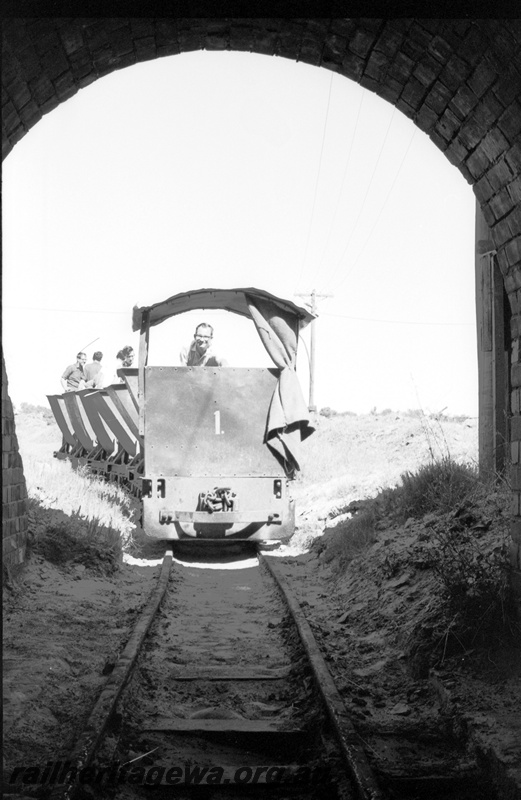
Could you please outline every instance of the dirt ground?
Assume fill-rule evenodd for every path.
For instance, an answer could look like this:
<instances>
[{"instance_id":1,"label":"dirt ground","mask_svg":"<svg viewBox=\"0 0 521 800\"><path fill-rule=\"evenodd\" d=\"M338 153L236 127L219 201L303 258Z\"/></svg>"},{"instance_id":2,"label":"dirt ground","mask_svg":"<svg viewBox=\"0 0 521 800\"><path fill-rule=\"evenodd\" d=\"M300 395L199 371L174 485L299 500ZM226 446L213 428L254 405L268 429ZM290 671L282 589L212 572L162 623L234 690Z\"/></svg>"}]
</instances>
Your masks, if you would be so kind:
<instances>
[{"instance_id":1,"label":"dirt ground","mask_svg":"<svg viewBox=\"0 0 521 800\"><path fill-rule=\"evenodd\" d=\"M400 528L378 532L376 541L364 555L354 559L346 570L339 570L328 547L314 548L310 553L284 560L285 569L323 651L348 709L365 742L370 746L380 729L415 734L422 731L445 729L466 741L469 753L487 761L491 768L501 774L506 796L521 797L521 647L504 647L486 654L466 650L447 655L434 670L421 662L410 634L420 618L427 619L433 590L431 577L405 563L391 573L385 569L389 554L400 554L415 544L420 529L415 530Z\"/></svg>"},{"instance_id":2,"label":"dirt ground","mask_svg":"<svg viewBox=\"0 0 521 800\"><path fill-rule=\"evenodd\" d=\"M346 516L330 510L376 493L381 486L392 484L406 468L414 469L426 455L417 420L403 415L348 417L345 426L351 426L350 472L340 476L336 486L296 487L299 528L292 542L275 553L302 605L320 643L349 710L368 743L378 726L409 726L424 723L427 727L443 714L448 726L468 734L470 746L478 749L506 778L513 799L521 784L521 698L520 649L511 646L492 653L487 661L471 652L449 653L434 670L423 664L410 635L419 615L427 615L432 595L431 573L404 556L425 536L426 523L410 521L399 527L390 520L376 532L376 538L355 557L343 561L338 525ZM4 585L4 782L18 768L66 757L152 588L164 547L156 542L145 544L137 556L127 555L114 575L81 564L57 566L32 553L20 576ZM17 417L17 429L23 459L50 461L57 444L55 430L38 419ZM476 420L460 420L445 427L445 442L458 457L474 461L478 452ZM323 437L335 436L334 420L321 420Z\"/></svg>"},{"instance_id":3,"label":"dirt ground","mask_svg":"<svg viewBox=\"0 0 521 800\"><path fill-rule=\"evenodd\" d=\"M24 572L22 583L12 591L4 592L4 766L10 769L24 764L43 764L49 759L56 760L65 755L69 744L79 732L102 687L111 664L124 644L133 621L148 596L151 578L157 573L157 569L137 566L122 570L111 579L94 576L78 566L66 570L57 568L39 556L31 556Z\"/></svg>"}]
</instances>

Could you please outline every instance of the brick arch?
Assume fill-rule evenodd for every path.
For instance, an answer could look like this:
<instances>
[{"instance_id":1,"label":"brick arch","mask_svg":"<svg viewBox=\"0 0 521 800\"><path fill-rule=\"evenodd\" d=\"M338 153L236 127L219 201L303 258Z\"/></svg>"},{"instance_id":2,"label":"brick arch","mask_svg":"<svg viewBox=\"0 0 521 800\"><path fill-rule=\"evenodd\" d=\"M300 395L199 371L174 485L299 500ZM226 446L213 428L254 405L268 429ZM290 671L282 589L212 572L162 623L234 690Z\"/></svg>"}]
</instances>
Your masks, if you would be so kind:
<instances>
[{"instance_id":1,"label":"brick arch","mask_svg":"<svg viewBox=\"0 0 521 800\"><path fill-rule=\"evenodd\" d=\"M497 250L496 257L511 305L512 369L512 483L513 489L512 562L521 594L521 355L521 53L521 20L373 19L237 19L119 18L45 18L4 20L2 85L3 157L46 114L87 85L117 69L152 59L197 50L233 50L280 56L337 72L369 89L398 108L426 133L472 186Z\"/></svg>"}]
</instances>

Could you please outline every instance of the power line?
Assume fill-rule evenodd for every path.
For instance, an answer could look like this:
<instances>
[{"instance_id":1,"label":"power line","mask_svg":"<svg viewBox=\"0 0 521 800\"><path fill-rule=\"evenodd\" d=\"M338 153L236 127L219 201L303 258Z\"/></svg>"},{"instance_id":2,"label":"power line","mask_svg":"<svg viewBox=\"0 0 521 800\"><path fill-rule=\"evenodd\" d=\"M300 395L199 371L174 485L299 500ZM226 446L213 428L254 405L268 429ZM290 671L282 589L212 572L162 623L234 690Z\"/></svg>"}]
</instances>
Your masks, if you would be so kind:
<instances>
[{"instance_id":1,"label":"power line","mask_svg":"<svg viewBox=\"0 0 521 800\"><path fill-rule=\"evenodd\" d=\"M345 319L368 322L376 322L392 324L417 325L424 325L445 326L449 325L456 326L474 326L475 322L452 322L430 321L417 321L395 320L368 318L363 318L345 315L324 312L321 316L328 316Z\"/></svg>"},{"instance_id":2,"label":"power line","mask_svg":"<svg viewBox=\"0 0 521 800\"><path fill-rule=\"evenodd\" d=\"M321 170L322 160L328 120L332 87L334 74L332 71L331 75L326 112L324 123L323 133L319 161L315 183L313 200L311 213L308 227L306 243L301 267L298 280L296 286L300 283L305 265L309 244L317 197L318 191L318 186Z\"/></svg>"},{"instance_id":3,"label":"power line","mask_svg":"<svg viewBox=\"0 0 521 800\"><path fill-rule=\"evenodd\" d=\"M342 265L342 262L347 252L357 226L363 212L370 189L385 146L392 123L396 109L394 106L393 109L384 138L381 145L370 179L368 183L364 197L360 206L359 211L354 224L352 228L345 247L337 265L334 270L330 278L331 282Z\"/></svg>"},{"instance_id":4,"label":"power line","mask_svg":"<svg viewBox=\"0 0 521 800\"><path fill-rule=\"evenodd\" d=\"M377 215L373 225L365 241L354 262L341 279L337 286L335 287L337 291L343 284L347 278L354 270L373 233L377 226L381 216L397 180L408 153L417 130L416 126L413 131L407 147L405 151L383 203Z\"/></svg>"},{"instance_id":5,"label":"power line","mask_svg":"<svg viewBox=\"0 0 521 800\"><path fill-rule=\"evenodd\" d=\"M335 209L332 216L323 251L322 256L318 264L317 272L319 271L324 259L336 218L340 204L340 198L341 198L351 158L351 156L358 128L362 106L365 95L365 89L362 89L361 97L354 128L353 135L351 139L348 155L343 173L340 189L338 193Z\"/></svg>"},{"instance_id":6,"label":"power line","mask_svg":"<svg viewBox=\"0 0 521 800\"><path fill-rule=\"evenodd\" d=\"M73 313L77 314L81 313L90 314L106 314L125 315L129 315L130 311L110 311L95 309L86 310L84 309L63 309L55 308L33 307L27 307L4 305L4 309L14 310L35 311L53 312L62 313Z\"/></svg>"}]
</instances>

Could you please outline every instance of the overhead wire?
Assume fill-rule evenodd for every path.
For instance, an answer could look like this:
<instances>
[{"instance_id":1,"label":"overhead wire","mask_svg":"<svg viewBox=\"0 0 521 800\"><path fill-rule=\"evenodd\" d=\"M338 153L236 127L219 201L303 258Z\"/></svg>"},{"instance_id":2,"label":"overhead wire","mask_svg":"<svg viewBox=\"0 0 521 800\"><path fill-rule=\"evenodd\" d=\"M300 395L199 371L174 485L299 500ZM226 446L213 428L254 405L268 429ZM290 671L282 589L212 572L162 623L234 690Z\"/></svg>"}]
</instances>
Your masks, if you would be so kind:
<instances>
[{"instance_id":1,"label":"overhead wire","mask_svg":"<svg viewBox=\"0 0 521 800\"><path fill-rule=\"evenodd\" d=\"M377 226L388 200L395 185L411 146L417 131L416 126L413 131L406 149L390 186L388 190L383 203L378 213L366 239L354 262L341 279L339 283L334 287L334 291L337 291L343 285L345 281L354 270L361 257L361 256L370 240L373 233Z\"/></svg>"},{"instance_id":2,"label":"overhead wire","mask_svg":"<svg viewBox=\"0 0 521 800\"><path fill-rule=\"evenodd\" d=\"M355 221L351 229L348 239L341 256L329 279L330 282L332 282L341 266L359 222L359 221L364 210L367 199L388 137L394 117L396 109L394 106L392 113L374 165L370 179L367 185L367 187Z\"/></svg>"},{"instance_id":3,"label":"overhead wire","mask_svg":"<svg viewBox=\"0 0 521 800\"><path fill-rule=\"evenodd\" d=\"M376 322L390 324L421 325L448 326L446 325L459 326L474 326L475 322L453 322L449 321L445 322L439 321L416 321L398 320L382 319L358 317L327 312L323 312L320 316L327 316L345 319L368 322Z\"/></svg>"},{"instance_id":4,"label":"overhead wire","mask_svg":"<svg viewBox=\"0 0 521 800\"><path fill-rule=\"evenodd\" d=\"M351 159L354 143L356 139L361 112L362 107L366 91L363 87L354 127L353 133L350 144L347 158L343 173L342 179L336 202L335 209L332 216L321 258L318 263L317 272L320 272L320 269L324 260L338 212L340 205L340 199L342 195L347 174Z\"/></svg>"},{"instance_id":5,"label":"overhead wire","mask_svg":"<svg viewBox=\"0 0 521 800\"><path fill-rule=\"evenodd\" d=\"M317 172L315 181L313 201L308 227L305 249L298 279L295 286L295 293L301 281L307 257L311 232L316 204L319 180L321 172L324 147L326 136L327 127L332 89L334 74L332 71L330 81L327 105L324 123L321 147Z\"/></svg>"},{"instance_id":6,"label":"overhead wire","mask_svg":"<svg viewBox=\"0 0 521 800\"><path fill-rule=\"evenodd\" d=\"M10 310L39 311L63 313L75 313L96 314L129 315L129 311L111 311L95 309L65 309L55 308L33 307L14 306L8 305L4 305L3 308Z\"/></svg>"}]
</instances>

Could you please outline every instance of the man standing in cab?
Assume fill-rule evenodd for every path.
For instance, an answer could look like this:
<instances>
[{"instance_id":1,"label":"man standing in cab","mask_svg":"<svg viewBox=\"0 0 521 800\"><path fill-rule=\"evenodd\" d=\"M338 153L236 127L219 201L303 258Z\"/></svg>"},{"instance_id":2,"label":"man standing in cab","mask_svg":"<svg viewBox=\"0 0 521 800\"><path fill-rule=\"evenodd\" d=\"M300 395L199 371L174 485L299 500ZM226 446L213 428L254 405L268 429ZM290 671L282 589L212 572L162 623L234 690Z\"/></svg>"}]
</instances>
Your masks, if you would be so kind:
<instances>
[{"instance_id":1,"label":"man standing in cab","mask_svg":"<svg viewBox=\"0 0 521 800\"><path fill-rule=\"evenodd\" d=\"M194 338L189 347L185 347L181 350L180 357L180 363L184 366L189 366L228 367L228 362L217 355L212 349L213 333L213 327L206 323L201 323L196 327Z\"/></svg>"}]
</instances>

